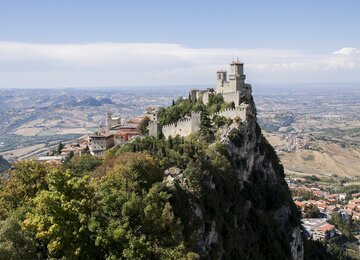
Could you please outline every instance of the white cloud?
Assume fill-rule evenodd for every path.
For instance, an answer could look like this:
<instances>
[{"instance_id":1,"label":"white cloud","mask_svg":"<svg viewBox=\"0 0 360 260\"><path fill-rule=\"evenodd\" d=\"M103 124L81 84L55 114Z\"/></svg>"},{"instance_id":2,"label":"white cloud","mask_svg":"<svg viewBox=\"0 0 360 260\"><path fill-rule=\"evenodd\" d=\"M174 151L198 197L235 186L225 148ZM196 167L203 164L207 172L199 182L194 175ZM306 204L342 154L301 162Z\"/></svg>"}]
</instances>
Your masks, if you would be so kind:
<instances>
[{"instance_id":1,"label":"white cloud","mask_svg":"<svg viewBox=\"0 0 360 260\"><path fill-rule=\"evenodd\" d=\"M347 47L327 54L317 54L294 50L266 49L250 49L200 48L190 48L177 44L155 43L110 43L54 44L44 44L9 42L0 42L0 87L28 87L97 86L149 85L164 84L197 84L209 82L213 82L215 71L220 68L226 69L231 60L238 57L245 62L245 68L251 82L314 82L335 80L340 81L360 81L360 49Z\"/></svg>"},{"instance_id":2,"label":"white cloud","mask_svg":"<svg viewBox=\"0 0 360 260\"><path fill-rule=\"evenodd\" d=\"M333 54L346 56L355 55L360 55L360 50L356 48L350 47L345 47L337 51L333 52Z\"/></svg>"}]
</instances>

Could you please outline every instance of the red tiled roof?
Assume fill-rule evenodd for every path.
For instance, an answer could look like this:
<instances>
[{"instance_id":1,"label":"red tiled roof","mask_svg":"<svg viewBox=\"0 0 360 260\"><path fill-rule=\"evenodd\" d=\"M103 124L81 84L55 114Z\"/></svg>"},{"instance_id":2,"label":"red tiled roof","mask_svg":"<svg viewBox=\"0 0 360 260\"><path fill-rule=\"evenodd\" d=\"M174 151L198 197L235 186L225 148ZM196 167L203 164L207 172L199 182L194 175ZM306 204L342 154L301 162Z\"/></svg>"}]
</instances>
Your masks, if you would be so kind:
<instances>
[{"instance_id":1,"label":"red tiled roof","mask_svg":"<svg viewBox=\"0 0 360 260\"><path fill-rule=\"evenodd\" d=\"M326 232L326 231L330 231L336 228L335 227L335 226L328 223L325 224L317 228L317 231Z\"/></svg>"},{"instance_id":2,"label":"red tiled roof","mask_svg":"<svg viewBox=\"0 0 360 260\"><path fill-rule=\"evenodd\" d=\"M356 193L352 194L352 197L360 197L360 192L358 193Z\"/></svg>"},{"instance_id":3,"label":"red tiled roof","mask_svg":"<svg viewBox=\"0 0 360 260\"><path fill-rule=\"evenodd\" d=\"M294 201L295 205L301 208L302 207L306 204L305 203L300 201Z\"/></svg>"}]
</instances>

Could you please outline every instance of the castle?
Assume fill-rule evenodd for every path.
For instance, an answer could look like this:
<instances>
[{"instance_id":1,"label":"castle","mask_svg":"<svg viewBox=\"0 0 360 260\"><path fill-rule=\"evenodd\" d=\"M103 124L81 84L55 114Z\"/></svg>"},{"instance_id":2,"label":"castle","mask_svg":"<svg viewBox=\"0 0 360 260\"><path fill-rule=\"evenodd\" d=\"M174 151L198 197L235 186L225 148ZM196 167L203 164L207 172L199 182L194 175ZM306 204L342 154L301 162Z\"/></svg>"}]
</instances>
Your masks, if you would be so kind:
<instances>
[{"instance_id":1,"label":"castle","mask_svg":"<svg viewBox=\"0 0 360 260\"><path fill-rule=\"evenodd\" d=\"M232 119L239 118L243 121L246 121L246 117L248 109L248 105L243 101L251 99L251 85L245 83L244 64L238 60L230 63L230 68L231 68L229 77L227 80L227 72L221 70L217 72L217 80L216 91L211 88L204 90L192 89L190 93L190 97L192 101L200 100L206 105L209 101L209 96L216 93L222 95L225 102L233 103L235 107L232 109L227 109L223 111L220 111L209 117L213 117L214 115L221 116ZM201 112L192 112L190 118L182 119L175 123L169 125L161 126L157 119L156 114L152 115L148 128L150 136L157 136L162 133L167 140L169 136L175 137L177 135L184 137L196 132L200 130Z\"/></svg>"},{"instance_id":2,"label":"castle","mask_svg":"<svg viewBox=\"0 0 360 260\"><path fill-rule=\"evenodd\" d=\"M240 105L243 97L250 98L251 92L251 85L245 83L246 76L244 73L244 64L237 60L230 64L230 74L227 80L227 71L221 70L217 72L217 78L216 93L223 95L224 101L229 103L233 102L236 107ZM201 100L206 105L209 101L209 96L215 92L213 89L209 88L206 90L202 90L192 89L190 93L191 93L191 98L193 101L197 100Z\"/></svg>"}]
</instances>

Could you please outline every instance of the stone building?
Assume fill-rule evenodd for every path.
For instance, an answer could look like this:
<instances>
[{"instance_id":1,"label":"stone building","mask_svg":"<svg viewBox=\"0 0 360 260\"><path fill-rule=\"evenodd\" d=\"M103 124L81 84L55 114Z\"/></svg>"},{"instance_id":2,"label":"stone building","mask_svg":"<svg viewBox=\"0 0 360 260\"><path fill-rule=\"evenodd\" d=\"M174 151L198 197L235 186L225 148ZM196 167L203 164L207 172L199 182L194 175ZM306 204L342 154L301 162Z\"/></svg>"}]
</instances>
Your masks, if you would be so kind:
<instances>
[{"instance_id":1,"label":"stone building","mask_svg":"<svg viewBox=\"0 0 360 260\"><path fill-rule=\"evenodd\" d=\"M101 154L110 148L114 146L114 135L112 134L106 134L96 133L92 135L89 135L88 140L89 150L91 155Z\"/></svg>"},{"instance_id":2,"label":"stone building","mask_svg":"<svg viewBox=\"0 0 360 260\"><path fill-rule=\"evenodd\" d=\"M122 125L122 118L120 117L113 117L113 113L109 112L107 112L106 125L107 129L109 130L116 126L121 125Z\"/></svg>"}]
</instances>

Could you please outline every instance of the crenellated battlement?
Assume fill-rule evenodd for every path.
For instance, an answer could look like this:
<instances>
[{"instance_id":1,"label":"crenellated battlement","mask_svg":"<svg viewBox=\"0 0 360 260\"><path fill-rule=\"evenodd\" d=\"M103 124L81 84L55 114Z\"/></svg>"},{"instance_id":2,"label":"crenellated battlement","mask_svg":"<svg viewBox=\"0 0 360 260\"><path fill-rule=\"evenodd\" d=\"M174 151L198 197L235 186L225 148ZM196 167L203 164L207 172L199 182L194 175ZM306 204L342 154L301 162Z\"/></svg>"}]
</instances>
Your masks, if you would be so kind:
<instances>
[{"instance_id":1,"label":"crenellated battlement","mask_svg":"<svg viewBox=\"0 0 360 260\"><path fill-rule=\"evenodd\" d=\"M241 104L240 106L233 108L228 108L215 113L212 115L219 115L226 112L231 112L242 111L246 111L248 107L248 105L246 104Z\"/></svg>"},{"instance_id":2,"label":"crenellated battlement","mask_svg":"<svg viewBox=\"0 0 360 260\"><path fill-rule=\"evenodd\" d=\"M243 103L239 106L234 108L230 108L219 111L210 116L210 118L213 118L215 116L223 116L227 118L234 119L237 117L239 117L242 121L246 121L247 117L247 113L249 106L248 104Z\"/></svg>"},{"instance_id":3,"label":"crenellated battlement","mask_svg":"<svg viewBox=\"0 0 360 260\"><path fill-rule=\"evenodd\" d=\"M176 135L183 136L187 136L199 130L200 124L201 112L192 112L190 118L185 118L173 123L162 126L161 130L165 138L167 138L171 136L175 137Z\"/></svg>"}]
</instances>

